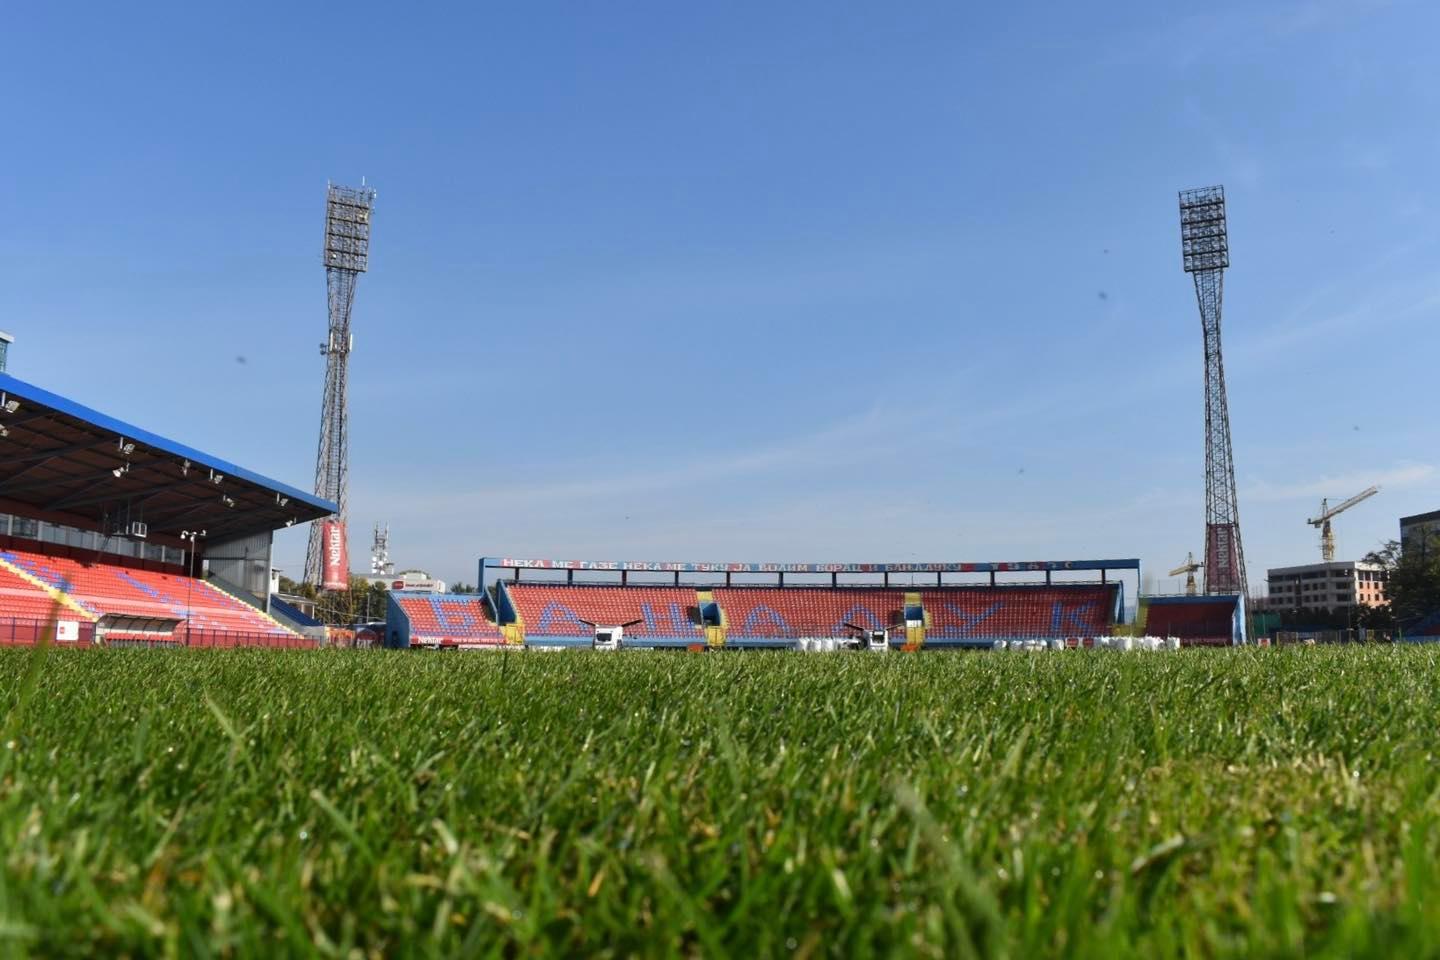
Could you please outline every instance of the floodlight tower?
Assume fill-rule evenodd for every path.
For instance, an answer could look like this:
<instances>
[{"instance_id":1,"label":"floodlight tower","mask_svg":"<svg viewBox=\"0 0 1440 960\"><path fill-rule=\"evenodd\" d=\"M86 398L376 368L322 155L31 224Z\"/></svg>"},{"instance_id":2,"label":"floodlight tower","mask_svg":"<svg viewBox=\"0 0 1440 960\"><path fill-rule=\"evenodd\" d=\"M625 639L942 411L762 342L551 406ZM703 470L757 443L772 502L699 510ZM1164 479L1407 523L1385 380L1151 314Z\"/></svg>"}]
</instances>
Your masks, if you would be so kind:
<instances>
[{"instance_id":1,"label":"floodlight tower","mask_svg":"<svg viewBox=\"0 0 1440 960\"><path fill-rule=\"evenodd\" d=\"M1222 185L1181 191L1179 201L1184 271L1192 274L1202 323L1205 368L1206 526L1204 577L1206 594L1238 594L1244 597L1248 611L1248 587L1240 528L1229 417L1221 345L1221 322L1224 269L1229 266L1225 200Z\"/></svg>"},{"instance_id":2,"label":"floodlight tower","mask_svg":"<svg viewBox=\"0 0 1440 960\"><path fill-rule=\"evenodd\" d=\"M345 526L348 495L348 434L347 375L349 355L352 349L351 314L358 276L367 270L374 190L367 187L351 188L329 183L323 254L327 280L329 325L328 341L320 345L320 352L327 359L315 480L315 494L338 504L338 515L312 524L305 571L306 581L332 589L348 587L348 562Z\"/></svg>"}]
</instances>

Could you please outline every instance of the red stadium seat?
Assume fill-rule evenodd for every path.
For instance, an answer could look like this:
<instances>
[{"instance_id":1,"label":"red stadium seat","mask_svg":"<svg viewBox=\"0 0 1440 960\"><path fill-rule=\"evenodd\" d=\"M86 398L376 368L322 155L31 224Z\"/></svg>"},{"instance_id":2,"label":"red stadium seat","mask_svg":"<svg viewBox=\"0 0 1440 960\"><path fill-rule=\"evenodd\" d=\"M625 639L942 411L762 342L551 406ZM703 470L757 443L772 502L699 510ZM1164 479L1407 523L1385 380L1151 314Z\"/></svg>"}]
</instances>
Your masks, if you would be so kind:
<instances>
[{"instance_id":1,"label":"red stadium seat","mask_svg":"<svg viewBox=\"0 0 1440 960\"><path fill-rule=\"evenodd\" d=\"M1213 600L1184 598L1171 601L1152 600L1149 604L1145 624L1146 633L1156 636L1176 637L1188 645L1228 645L1233 642L1234 620L1237 605L1234 597L1221 597Z\"/></svg>"},{"instance_id":2,"label":"red stadium seat","mask_svg":"<svg viewBox=\"0 0 1440 960\"><path fill-rule=\"evenodd\" d=\"M74 611L60 606L49 594L28 580L8 570L0 569L0 618L15 620L27 620L46 621L59 618L73 619Z\"/></svg>"},{"instance_id":3,"label":"red stadium seat","mask_svg":"<svg viewBox=\"0 0 1440 960\"><path fill-rule=\"evenodd\" d=\"M902 627L905 593L919 593L927 618L927 638L959 641L1010 638L1089 637L1109 633L1119 592L1117 584L1024 585L998 587L970 586L929 589L865 587L714 587L713 597L723 611L727 636L732 638L777 639L845 636L852 632L848 624L872 630ZM694 588L526 584L508 587L529 636L586 637L593 631L588 622L609 627L639 620L625 632L638 637L693 638L701 634Z\"/></svg>"},{"instance_id":4,"label":"red stadium seat","mask_svg":"<svg viewBox=\"0 0 1440 960\"><path fill-rule=\"evenodd\" d=\"M482 599L477 596L460 595L454 596L396 592L391 596L411 622L411 644L451 646L504 643L503 635L498 626L490 620Z\"/></svg>"},{"instance_id":5,"label":"red stadium seat","mask_svg":"<svg viewBox=\"0 0 1440 960\"><path fill-rule=\"evenodd\" d=\"M205 635L208 645L227 646L257 643L283 645L303 639L259 611L202 580L179 575L99 563L89 563L32 552L11 550L0 552L0 557L66 594L97 618L109 614L188 621L189 633ZM185 638L186 624L176 628L176 637Z\"/></svg>"},{"instance_id":6,"label":"red stadium seat","mask_svg":"<svg viewBox=\"0 0 1440 960\"><path fill-rule=\"evenodd\" d=\"M593 634L593 627L583 621L604 626L624 626L626 636L696 640L703 636L696 613L697 601L695 588L644 586L580 586L523 583L511 585L508 590L523 619L526 636L588 637Z\"/></svg>"},{"instance_id":7,"label":"red stadium seat","mask_svg":"<svg viewBox=\"0 0 1440 960\"><path fill-rule=\"evenodd\" d=\"M993 587L954 587L921 591L922 602L929 619L927 637L946 639L987 639L1088 637L1107 634L1112 622L1118 584L1071 584L1050 586L1025 584Z\"/></svg>"},{"instance_id":8,"label":"red stadium seat","mask_svg":"<svg viewBox=\"0 0 1440 960\"><path fill-rule=\"evenodd\" d=\"M728 636L761 638L842 637L854 632L844 625L848 623L867 629L878 630L898 626L903 616L905 590L894 589L803 587L771 588L753 587L715 588L714 597L724 612Z\"/></svg>"}]
</instances>

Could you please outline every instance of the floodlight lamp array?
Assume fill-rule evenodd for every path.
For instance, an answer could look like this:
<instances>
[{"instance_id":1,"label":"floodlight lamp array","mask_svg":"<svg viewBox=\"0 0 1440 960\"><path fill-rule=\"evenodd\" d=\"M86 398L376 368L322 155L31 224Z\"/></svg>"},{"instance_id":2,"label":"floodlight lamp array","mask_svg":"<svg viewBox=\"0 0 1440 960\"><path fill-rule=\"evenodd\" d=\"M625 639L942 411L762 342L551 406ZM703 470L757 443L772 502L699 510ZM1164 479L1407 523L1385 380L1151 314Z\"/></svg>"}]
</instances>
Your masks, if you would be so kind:
<instances>
[{"instance_id":1,"label":"floodlight lamp array","mask_svg":"<svg viewBox=\"0 0 1440 960\"><path fill-rule=\"evenodd\" d=\"M367 271L371 208L376 192L368 188L350 188L331 184L328 191L324 252L324 261L327 268L359 273Z\"/></svg>"},{"instance_id":2,"label":"floodlight lamp array","mask_svg":"<svg viewBox=\"0 0 1440 960\"><path fill-rule=\"evenodd\" d=\"M1183 191L1179 195L1183 262L1184 272L1193 272L1228 268L1228 238L1224 192L1220 185Z\"/></svg>"}]
</instances>

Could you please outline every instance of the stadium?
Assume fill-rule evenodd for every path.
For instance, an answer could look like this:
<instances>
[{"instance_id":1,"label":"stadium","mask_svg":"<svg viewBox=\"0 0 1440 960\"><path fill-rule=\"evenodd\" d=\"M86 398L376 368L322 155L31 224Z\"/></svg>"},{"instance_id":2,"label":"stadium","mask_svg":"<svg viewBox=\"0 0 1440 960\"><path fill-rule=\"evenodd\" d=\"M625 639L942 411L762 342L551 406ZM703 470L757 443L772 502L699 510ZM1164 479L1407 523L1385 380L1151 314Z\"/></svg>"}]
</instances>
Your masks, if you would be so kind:
<instances>
[{"instance_id":1,"label":"stadium","mask_svg":"<svg viewBox=\"0 0 1440 960\"><path fill-rule=\"evenodd\" d=\"M10 470L0 481L5 551L0 552L0 643L32 644L51 634L57 642L84 645L140 644L201 647L350 645L433 650L620 648L695 651L784 649L892 651L1244 645L1252 639L1219 334L1223 271L1229 264L1224 190L1213 186L1179 193L1184 270L1193 276L1206 344L1205 562L1205 590L1188 596L1142 596L1139 559L904 563L553 560L484 556L478 560L478 594L454 596L397 588L387 592L383 623L343 603L353 586L348 547L349 412L347 403L352 311L359 277L368 271L374 189L327 186L323 258L328 292L328 338L320 347L326 363L313 495L0 373L0 434ZM304 577L315 601L281 593L273 559L274 533L298 524L310 526Z\"/></svg>"},{"instance_id":2,"label":"stadium","mask_svg":"<svg viewBox=\"0 0 1440 960\"><path fill-rule=\"evenodd\" d=\"M1139 559L1020 562L867 563L749 563L574 561L483 557L478 561L480 592L474 596L396 592L388 596L386 621L369 627L390 648L457 650L513 647L684 650L965 650L1033 643L1055 648L1090 646L1112 637L1158 635L1192 646L1244 643L1241 596L1142 597L1127 622L1126 578L1138 589ZM335 504L0 373L0 420L9 471L1 481L0 643L33 644L52 632L57 642L82 646L129 644L204 647L314 647L346 637L275 596L270 575L274 531L334 516Z\"/></svg>"},{"instance_id":3,"label":"stadium","mask_svg":"<svg viewBox=\"0 0 1440 960\"><path fill-rule=\"evenodd\" d=\"M0 184L0 651L0 958L754 957L759 958L1341 958L1440 957L1440 476L1431 371L1440 308L1431 108L1440 5L1284 0L1180 10L1162 4L802 4L190 6L152 16L123 5L17 5L1 69L14 92Z\"/></svg>"},{"instance_id":4,"label":"stadium","mask_svg":"<svg viewBox=\"0 0 1440 960\"><path fill-rule=\"evenodd\" d=\"M1097 638L1152 633L1206 646L1243 641L1239 597L1141 597L1136 615L1126 623L1125 577L1138 584L1140 560L944 563L753 563L566 561L486 557L479 560L480 594L465 596L397 592L389 595L383 645L394 648L465 649L512 646L677 649L989 649L998 642L1039 641L1054 645L1093 646ZM336 505L9 376L0 374L0 414L9 471L1 483L0 642L33 644L52 628L57 642L77 644L310 647L330 640L322 624L273 595L270 571L273 532L333 515Z\"/></svg>"},{"instance_id":5,"label":"stadium","mask_svg":"<svg viewBox=\"0 0 1440 960\"><path fill-rule=\"evenodd\" d=\"M387 646L472 649L501 645L526 645L548 649L575 647L693 650L976 650L1033 644L1055 649L1104 645L1109 638L1160 635L1188 645L1227 645L1244 642L1240 597L1141 597L1136 614L1127 623L1124 574L1139 580L1138 559L972 563L744 563L579 561L483 557L479 562L481 593L473 597L395 594L389 598Z\"/></svg>"},{"instance_id":6,"label":"stadium","mask_svg":"<svg viewBox=\"0 0 1440 960\"><path fill-rule=\"evenodd\" d=\"M0 637L8 644L32 644L53 630L56 642L80 645L147 644L204 647L307 647L318 641L302 635L303 624L282 622L269 607L272 532L334 514L336 505L9 376L0 373L0 442L5 445L6 474L0 484Z\"/></svg>"},{"instance_id":7,"label":"stadium","mask_svg":"<svg viewBox=\"0 0 1440 960\"><path fill-rule=\"evenodd\" d=\"M1220 342L1221 288L1229 259L1224 188L1207 187L1178 194L1184 270L1193 276L1206 344L1205 562L1205 591L1189 596L1142 596L1139 559L906 563L574 561L480 557L477 595L453 596L394 589L385 596L385 621L364 620L344 602L352 587L347 520L350 470L348 387L352 313L359 276L367 272L375 190L328 185L322 257L328 290L328 335L313 496L0 373L0 437L11 469L0 481L5 547L0 561L0 643L28 644L46 637L78 645L150 644L200 647L356 645L404 649L569 648L679 650L953 650L1246 645L1252 638ZM300 524L310 525L304 577L317 602L281 595L273 558L274 532Z\"/></svg>"}]
</instances>

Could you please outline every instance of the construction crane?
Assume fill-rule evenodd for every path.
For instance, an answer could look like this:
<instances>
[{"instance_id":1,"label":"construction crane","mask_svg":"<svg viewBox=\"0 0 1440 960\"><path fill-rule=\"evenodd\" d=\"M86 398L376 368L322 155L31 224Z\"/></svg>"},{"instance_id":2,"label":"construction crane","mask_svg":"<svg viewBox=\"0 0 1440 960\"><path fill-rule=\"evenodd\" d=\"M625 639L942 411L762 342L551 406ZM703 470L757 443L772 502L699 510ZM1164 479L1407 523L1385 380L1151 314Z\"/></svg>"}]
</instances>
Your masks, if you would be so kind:
<instances>
[{"instance_id":1,"label":"construction crane","mask_svg":"<svg viewBox=\"0 0 1440 960\"><path fill-rule=\"evenodd\" d=\"M1197 595L1197 585L1195 577L1195 573L1203 567L1203 563L1194 561L1193 552L1187 552L1187 559L1186 563L1170 571L1168 576L1175 577L1182 574L1186 574L1186 583L1185 592L1188 597Z\"/></svg>"},{"instance_id":2,"label":"construction crane","mask_svg":"<svg viewBox=\"0 0 1440 960\"><path fill-rule=\"evenodd\" d=\"M1332 562L1335 557L1335 542L1331 522L1335 516L1376 494L1379 490L1379 486L1372 486L1331 508L1328 504L1328 500L1323 500L1320 512L1317 517L1307 520L1307 523L1321 529L1321 549L1324 562Z\"/></svg>"}]
</instances>

